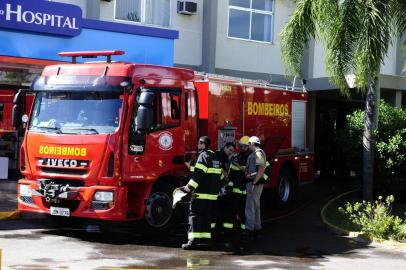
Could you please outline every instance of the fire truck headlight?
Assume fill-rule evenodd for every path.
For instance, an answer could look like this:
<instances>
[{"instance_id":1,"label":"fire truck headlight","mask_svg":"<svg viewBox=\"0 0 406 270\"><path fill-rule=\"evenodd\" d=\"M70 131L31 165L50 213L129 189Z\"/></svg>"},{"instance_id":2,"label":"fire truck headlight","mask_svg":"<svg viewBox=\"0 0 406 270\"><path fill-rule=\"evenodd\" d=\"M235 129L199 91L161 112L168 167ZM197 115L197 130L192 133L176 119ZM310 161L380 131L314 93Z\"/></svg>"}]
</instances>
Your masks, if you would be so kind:
<instances>
[{"instance_id":1,"label":"fire truck headlight","mask_svg":"<svg viewBox=\"0 0 406 270\"><path fill-rule=\"evenodd\" d=\"M112 202L114 199L114 193L111 191L96 191L94 195L94 201Z\"/></svg>"},{"instance_id":2,"label":"fire truck headlight","mask_svg":"<svg viewBox=\"0 0 406 270\"><path fill-rule=\"evenodd\" d=\"M27 185L23 184L21 185L20 186L20 196L24 196L31 197L32 195L32 193L30 185Z\"/></svg>"}]
</instances>

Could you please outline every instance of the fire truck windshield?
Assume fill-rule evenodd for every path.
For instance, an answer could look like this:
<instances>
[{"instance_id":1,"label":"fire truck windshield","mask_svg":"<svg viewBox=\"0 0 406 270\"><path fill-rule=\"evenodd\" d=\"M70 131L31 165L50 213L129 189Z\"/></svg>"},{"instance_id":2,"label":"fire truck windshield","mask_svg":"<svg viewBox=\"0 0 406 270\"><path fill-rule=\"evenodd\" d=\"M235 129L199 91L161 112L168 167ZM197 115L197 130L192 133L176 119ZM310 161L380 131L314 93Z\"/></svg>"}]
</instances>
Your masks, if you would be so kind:
<instances>
[{"instance_id":1,"label":"fire truck windshield","mask_svg":"<svg viewBox=\"0 0 406 270\"><path fill-rule=\"evenodd\" d=\"M103 92L66 92L60 91L56 92L45 91L37 93L31 117L29 130L37 132L46 133L81 134L106 134L113 133L119 125L122 106L122 98L119 93Z\"/></svg>"}]
</instances>

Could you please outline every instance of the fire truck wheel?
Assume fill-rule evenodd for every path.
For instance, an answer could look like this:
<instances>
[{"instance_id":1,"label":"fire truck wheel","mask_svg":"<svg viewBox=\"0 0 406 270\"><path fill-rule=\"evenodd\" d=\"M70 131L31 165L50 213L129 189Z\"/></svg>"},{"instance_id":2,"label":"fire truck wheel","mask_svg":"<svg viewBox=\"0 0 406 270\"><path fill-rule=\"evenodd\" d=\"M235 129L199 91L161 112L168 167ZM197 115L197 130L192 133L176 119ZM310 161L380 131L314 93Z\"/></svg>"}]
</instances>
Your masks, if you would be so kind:
<instances>
[{"instance_id":1,"label":"fire truck wheel","mask_svg":"<svg viewBox=\"0 0 406 270\"><path fill-rule=\"evenodd\" d=\"M280 206L285 206L290 204L293 199L293 198L295 191L296 184L295 183L295 179L293 175L290 171L286 169L282 169L279 175L278 181L277 194L277 201Z\"/></svg>"},{"instance_id":2,"label":"fire truck wheel","mask_svg":"<svg viewBox=\"0 0 406 270\"><path fill-rule=\"evenodd\" d=\"M146 208L145 217L146 225L150 228L154 230L164 230L169 227L173 214L172 204L172 200L170 196L165 192L159 191L151 194L146 203Z\"/></svg>"}]
</instances>

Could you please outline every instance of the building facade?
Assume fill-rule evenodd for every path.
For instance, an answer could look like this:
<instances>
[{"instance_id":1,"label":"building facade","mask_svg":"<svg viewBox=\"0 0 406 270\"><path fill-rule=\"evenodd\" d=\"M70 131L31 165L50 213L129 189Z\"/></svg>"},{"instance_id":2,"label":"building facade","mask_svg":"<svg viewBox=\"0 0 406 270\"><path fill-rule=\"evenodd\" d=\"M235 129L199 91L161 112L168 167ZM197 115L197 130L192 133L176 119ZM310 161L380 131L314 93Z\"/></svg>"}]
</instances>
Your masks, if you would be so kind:
<instances>
[{"instance_id":1,"label":"building facade","mask_svg":"<svg viewBox=\"0 0 406 270\"><path fill-rule=\"evenodd\" d=\"M173 62L175 66L187 67L204 72L255 79L260 79L276 83L281 82L286 83L284 66L281 58L280 41L279 35L295 8L295 1L285 0L191 0L185 1L171 0L54 0L54 2L70 3L79 6L82 10L84 17L88 19L137 26L145 26L167 30L175 30L180 34L174 42L174 49ZM406 82L401 75L404 62L401 51L400 40L395 39L391 47L381 71L381 97L395 106L401 107L406 105ZM334 86L329 83L325 70L323 49L319 44L312 42L309 46L304 61L304 75L308 81L308 91L314 91L337 90ZM178 9L179 3L191 3L196 3L196 10L186 14Z\"/></svg>"}]
</instances>

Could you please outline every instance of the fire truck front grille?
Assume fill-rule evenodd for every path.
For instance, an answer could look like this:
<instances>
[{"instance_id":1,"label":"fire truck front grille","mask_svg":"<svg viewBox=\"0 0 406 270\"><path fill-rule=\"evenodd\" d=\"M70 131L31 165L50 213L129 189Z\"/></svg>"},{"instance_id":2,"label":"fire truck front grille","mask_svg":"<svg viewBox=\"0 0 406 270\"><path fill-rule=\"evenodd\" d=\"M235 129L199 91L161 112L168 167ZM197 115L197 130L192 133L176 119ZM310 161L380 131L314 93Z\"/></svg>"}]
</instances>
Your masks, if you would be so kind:
<instances>
[{"instance_id":1,"label":"fire truck front grille","mask_svg":"<svg viewBox=\"0 0 406 270\"><path fill-rule=\"evenodd\" d=\"M78 169L72 170L74 169L56 168L42 168L42 170L44 173L57 174L74 175L83 175L87 174L87 170L85 169Z\"/></svg>"},{"instance_id":2,"label":"fire truck front grille","mask_svg":"<svg viewBox=\"0 0 406 270\"><path fill-rule=\"evenodd\" d=\"M56 184L68 185L72 187L83 187L84 185L84 181L80 180L74 180L58 179L52 179L52 183L53 182Z\"/></svg>"},{"instance_id":3,"label":"fire truck front grille","mask_svg":"<svg viewBox=\"0 0 406 270\"><path fill-rule=\"evenodd\" d=\"M43 205L50 209L51 206L56 207L65 208L69 208L69 209L71 213L77 210L80 204L80 201L78 200L70 200L60 199L60 201L59 202L55 202L49 203L45 201L45 198L43 198Z\"/></svg>"},{"instance_id":4,"label":"fire truck front grille","mask_svg":"<svg viewBox=\"0 0 406 270\"><path fill-rule=\"evenodd\" d=\"M21 201L27 204L34 204L33 198L30 196L20 196Z\"/></svg>"}]
</instances>

